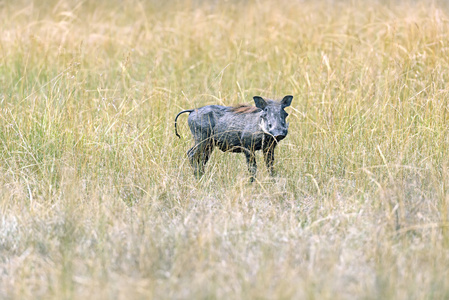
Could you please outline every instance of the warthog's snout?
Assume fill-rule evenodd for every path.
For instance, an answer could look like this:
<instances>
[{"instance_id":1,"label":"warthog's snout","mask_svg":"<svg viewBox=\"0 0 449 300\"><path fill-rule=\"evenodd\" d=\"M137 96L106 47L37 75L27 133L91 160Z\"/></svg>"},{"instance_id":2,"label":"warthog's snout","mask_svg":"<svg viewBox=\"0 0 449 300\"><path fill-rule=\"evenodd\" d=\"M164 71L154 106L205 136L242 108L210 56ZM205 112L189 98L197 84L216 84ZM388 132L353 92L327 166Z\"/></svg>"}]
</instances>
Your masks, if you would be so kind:
<instances>
[{"instance_id":1,"label":"warthog's snout","mask_svg":"<svg viewBox=\"0 0 449 300\"><path fill-rule=\"evenodd\" d=\"M286 129L282 129L275 131L273 134L273 135L277 142L278 142L285 138L288 132L288 130Z\"/></svg>"}]
</instances>

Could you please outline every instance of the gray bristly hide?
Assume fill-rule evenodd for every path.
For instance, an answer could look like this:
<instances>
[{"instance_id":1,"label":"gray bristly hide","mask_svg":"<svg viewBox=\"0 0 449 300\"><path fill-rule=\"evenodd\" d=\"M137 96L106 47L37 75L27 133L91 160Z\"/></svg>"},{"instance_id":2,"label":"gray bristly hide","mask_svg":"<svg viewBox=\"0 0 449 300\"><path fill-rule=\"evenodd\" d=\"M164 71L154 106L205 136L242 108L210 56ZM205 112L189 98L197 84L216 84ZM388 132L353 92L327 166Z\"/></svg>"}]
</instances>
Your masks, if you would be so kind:
<instances>
[{"instance_id":1,"label":"gray bristly hide","mask_svg":"<svg viewBox=\"0 0 449 300\"><path fill-rule=\"evenodd\" d=\"M188 123L196 144L186 153L193 168L195 177L201 177L204 173L205 166L215 146L225 152L245 153L250 175L250 182L254 181L257 169L255 151L263 150L264 157L269 173L273 177L274 150L278 142L285 138L288 132L287 114L283 108L290 106L293 96L285 96L281 101L267 100L257 96L253 97L256 107L248 106L228 107L217 105L211 105L192 110L184 110L175 117L175 131L177 136L176 124L178 116L183 113L189 112Z\"/></svg>"}]
</instances>

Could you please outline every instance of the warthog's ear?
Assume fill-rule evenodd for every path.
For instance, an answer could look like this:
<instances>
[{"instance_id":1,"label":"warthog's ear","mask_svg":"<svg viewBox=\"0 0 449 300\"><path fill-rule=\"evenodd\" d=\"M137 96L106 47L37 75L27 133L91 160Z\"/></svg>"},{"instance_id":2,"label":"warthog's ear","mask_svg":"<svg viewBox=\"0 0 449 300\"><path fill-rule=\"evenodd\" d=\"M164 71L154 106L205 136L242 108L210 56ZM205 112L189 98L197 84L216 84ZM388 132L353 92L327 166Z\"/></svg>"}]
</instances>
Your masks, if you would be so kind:
<instances>
[{"instance_id":1,"label":"warthog's ear","mask_svg":"<svg viewBox=\"0 0 449 300\"><path fill-rule=\"evenodd\" d=\"M262 109L264 109L267 105L267 103L262 97L258 96L254 96L253 98L255 102L256 107Z\"/></svg>"},{"instance_id":2,"label":"warthog's ear","mask_svg":"<svg viewBox=\"0 0 449 300\"><path fill-rule=\"evenodd\" d=\"M284 107L286 107L290 106L293 98L293 96L289 95L285 96L281 101L281 105Z\"/></svg>"}]
</instances>

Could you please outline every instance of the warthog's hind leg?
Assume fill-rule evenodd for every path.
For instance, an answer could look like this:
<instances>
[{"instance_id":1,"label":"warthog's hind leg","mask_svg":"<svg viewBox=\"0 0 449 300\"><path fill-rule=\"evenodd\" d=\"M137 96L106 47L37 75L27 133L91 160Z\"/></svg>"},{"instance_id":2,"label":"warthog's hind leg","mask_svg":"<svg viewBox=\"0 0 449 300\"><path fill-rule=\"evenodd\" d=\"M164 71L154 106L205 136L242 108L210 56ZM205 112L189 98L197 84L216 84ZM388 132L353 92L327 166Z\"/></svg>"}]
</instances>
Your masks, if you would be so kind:
<instances>
[{"instance_id":1,"label":"warthog's hind leg","mask_svg":"<svg viewBox=\"0 0 449 300\"><path fill-rule=\"evenodd\" d=\"M207 163L213 150L213 145L210 143L199 143L190 149L187 153L189 160L194 172L194 177L199 178L203 176L206 163Z\"/></svg>"}]
</instances>

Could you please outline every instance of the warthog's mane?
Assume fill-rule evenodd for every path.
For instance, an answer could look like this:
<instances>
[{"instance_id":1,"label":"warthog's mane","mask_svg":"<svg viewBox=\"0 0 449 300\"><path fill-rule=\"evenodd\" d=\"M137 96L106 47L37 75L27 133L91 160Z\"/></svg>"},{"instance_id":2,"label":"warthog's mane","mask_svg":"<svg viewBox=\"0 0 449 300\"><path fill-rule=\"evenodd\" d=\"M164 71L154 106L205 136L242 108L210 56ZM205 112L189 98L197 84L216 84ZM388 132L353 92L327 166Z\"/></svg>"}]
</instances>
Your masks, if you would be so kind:
<instances>
[{"instance_id":1,"label":"warthog's mane","mask_svg":"<svg viewBox=\"0 0 449 300\"><path fill-rule=\"evenodd\" d=\"M231 107L230 106L230 111L236 113L243 114L254 113L260 111L260 109L254 106L244 105L237 105L239 106Z\"/></svg>"}]
</instances>

